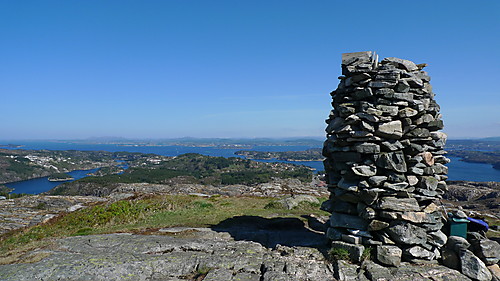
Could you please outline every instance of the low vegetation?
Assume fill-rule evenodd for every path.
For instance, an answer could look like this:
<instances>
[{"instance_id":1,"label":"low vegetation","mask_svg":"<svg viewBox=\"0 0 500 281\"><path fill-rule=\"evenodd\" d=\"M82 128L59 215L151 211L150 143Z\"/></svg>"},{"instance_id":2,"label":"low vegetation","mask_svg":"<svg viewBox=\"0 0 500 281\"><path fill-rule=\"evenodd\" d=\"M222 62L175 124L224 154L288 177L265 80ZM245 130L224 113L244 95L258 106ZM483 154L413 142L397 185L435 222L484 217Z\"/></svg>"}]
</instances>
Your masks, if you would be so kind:
<instances>
[{"instance_id":1,"label":"low vegetation","mask_svg":"<svg viewBox=\"0 0 500 281\"><path fill-rule=\"evenodd\" d=\"M30 195L29 194L19 193L21 194L10 193L14 190L11 188L9 188L3 185L0 185L0 196L2 196L8 199L12 199L21 197L26 196Z\"/></svg>"},{"instance_id":2,"label":"low vegetation","mask_svg":"<svg viewBox=\"0 0 500 281\"><path fill-rule=\"evenodd\" d=\"M179 226L198 227L209 227L217 224L229 218L246 215L250 216L271 217L292 217L305 220L302 216L311 214L320 215L327 215L327 213L318 209L316 205L302 205L298 208L291 210L286 210L279 204L275 204L276 198L238 197L232 197L214 196L209 198L187 195L150 195L128 200L123 200L112 203L99 204L70 213L61 215L44 224L39 225L5 234L0 239L0 261L6 258L16 249L29 248L46 238L121 232L140 233L146 234L159 228Z\"/></svg>"},{"instance_id":3,"label":"low vegetation","mask_svg":"<svg viewBox=\"0 0 500 281\"><path fill-rule=\"evenodd\" d=\"M352 263L356 263L357 262L352 259L348 250L341 248L330 248L328 252L328 258L331 262L339 260L344 260L348 261ZM361 261L370 260L372 259L375 249L371 247L368 247L363 250L363 252L361 256Z\"/></svg>"},{"instance_id":4,"label":"low vegetation","mask_svg":"<svg viewBox=\"0 0 500 281\"><path fill-rule=\"evenodd\" d=\"M328 252L328 256L330 260L330 261L345 260L350 260L350 255L348 250L340 248L331 248Z\"/></svg>"},{"instance_id":5,"label":"low vegetation","mask_svg":"<svg viewBox=\"0 0 500 281\"><path fill-rule=\"evenodd\" d=\"M230 158L206 156L198 154L190 153L175 157L164 159L153 164L145 163L141 164L135 163L134 166L126 170L121 174L115 174L96 177L87 177L69 184L90 183L94 183L102 185L108 185L118 183L152 183L157 184L182 183L192 183L218 185L226 185L237 184L252 185L271 181L274 178L296 178L302 181L307 182L311 180L312 173L309 168L302 166L280 163L263 163L234 157Z\"/></svg>"}]
</instances>

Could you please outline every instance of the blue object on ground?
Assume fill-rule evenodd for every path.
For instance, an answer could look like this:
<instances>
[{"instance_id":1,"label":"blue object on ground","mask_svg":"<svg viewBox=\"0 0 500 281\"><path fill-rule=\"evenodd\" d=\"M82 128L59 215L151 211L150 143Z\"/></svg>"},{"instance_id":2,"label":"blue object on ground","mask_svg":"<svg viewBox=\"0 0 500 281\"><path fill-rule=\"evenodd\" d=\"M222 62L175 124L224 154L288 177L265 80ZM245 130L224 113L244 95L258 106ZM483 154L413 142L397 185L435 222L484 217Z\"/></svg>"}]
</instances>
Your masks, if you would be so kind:
<instances>
[{"instance_id":1,"label":"blue object on ground","mask_svg":"<svg viewBox=\"0 0 500 281\"><path fill-rule=\"evenodd\" d=\"M469 223L469 228L471 231L475 231L480 230L487 231L489 228L489 224L484 221L480 219L470 218L472 217L467 217L467 221L468 219L471 223L470 225Z\"/></svg>"}]
</instances>

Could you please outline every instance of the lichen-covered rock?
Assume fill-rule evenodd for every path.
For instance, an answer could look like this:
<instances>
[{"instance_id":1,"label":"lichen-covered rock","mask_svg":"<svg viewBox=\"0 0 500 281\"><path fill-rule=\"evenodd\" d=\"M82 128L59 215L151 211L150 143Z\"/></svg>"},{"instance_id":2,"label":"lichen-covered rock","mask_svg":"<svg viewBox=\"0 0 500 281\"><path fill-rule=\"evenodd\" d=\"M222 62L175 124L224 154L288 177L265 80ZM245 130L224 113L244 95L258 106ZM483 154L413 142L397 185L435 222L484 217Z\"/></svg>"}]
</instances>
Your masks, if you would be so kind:
<instances>
[{"instance_id":1,"label":"lichen-covered rock","mask_svg":"<svg viewBox=\"0 0 500 281\"><path fill-rule=\"evenodd\" d=\"M365 247L361 245L356 245L340 241L332 241L331 245L332 249L341 249L346 250L349 254L350 259L353 261L360 262L364 251Z\"/></svg>"},{"instance_id":2,"label":"lichen-covered rock","mask_svg":"<svg viewBox=\"0 0 500 281\"><path fill-rule=\"evenodd\" d=\"M434 258L435 257L435 253L425 249L423 247L419 246L415 246L405 249L403 254L409 259L419 259L430 260Z\"/></svg>"},{"instance_id":3,"label":"lichen-covered rock","mask_svg":"<svg viewBox=\"0 0 500 281\"><path fill-rule=\"evenodd\" d=\"M489 239L476 232L469 232L468 235L468 239L471 243L471 249L477 257L478 256L486 265L490 265L497 264L500 260L500 244L497 242Z\"/></svg>"},{"instance_id":4,"label":"lichen-covered rock","mask_svg":"<svg viewBox=\"0 0 500 281\"><path fill-rule=\"evenodd\" d=\"M39 262L0 265L0 280L131 280L184 280L192 278L200 273L207 273L205 280L334 280L332 267L318 250L314 248L279 246L272 250L265 247L258 243L249 241L235 241L220 233L202 230L198 236L196 228L189 232L193 238L177 238L173 236L117 234L71 237L55 240L53 246L46 250L35 250L32 255L45 255Z\"/></svg>"},{"instance_id":5,"label":"lichen-covered rock","mask_svg":"<svg viewBox=\"0 0 500 281\"><path fill-rule=\"evenodd\" d=\"M360 272L359 268L360 267L356 265L344 260L337 260L333 262L334 270L334 276L337 280L342 281L358 281L362 279L364 277L363 272Z\"/></svg>"},{"instance_id":6,"label":"lichen-covered rock","mask_svg":"<svg viewBox=\"0 0 500 281\"><path fill-rule=\"evenodd\" d=\"M368 222L364 219L362 217L350 215L335 212L331 214L330 220L331 226L334 227L350 228L362 230L366 230L368 225Z\"/></svg>"},{"instance_id":7,"label":"lichen-covered rock","mask_svg":"<svg viewBox=\"0 0 500 281\"><path fill-rule=\"evenodd\" d=\"M447 248L456 252L456 253L460 253L461 251L469 249L470 245L471 246L469 242L464 238L459 236L449 236L446 243L446 248Z\"/></svg>"},{"instance_id":8,"label":"lichen-covered rock","mask_svg":"<svg viewBox=\"0 0 500 281\"><path fill-rule=\"evenodd\" d=\"M295 196L289 197L279 200L279 201L285 208L290 210L298 206L299 206L300 203L305 202L316 204L320 203L318 199L316 197L309 195L297 195Z\"/></svg>"},{"instance_id":9,"label":"lichen-covered rock","mask_svg":"<svg viewBox=\"0 0 500 281\"><path fill-rule=\"evenodd\" d=\"M392 240L402 245L424 245L427 241L427 234L425 229L408 222L394 222L391 226L386 229L386 231L390 236Z\"/></svg>"},{"instance_id":10,"label":"lichen-covered rock","mask_svg":"<svg viewBox=\"0 0 500 281\"><path fill-rule=\"evenodd\" d=\"M492 277L491 273L484 263L469 250L461 251L459 258L460 258L461 268L461 272L465 275L475 280L482 281L491 281Z\"/></svg>"},{"instance_id":11,"label":"lichen-covered rock","mask_svg":"<svg viewBox=\"0 0 500 281\"><path fill-rule=\"evenodd\" d=\"M420 209L419 205L416 199L412 198L404 198L388 197L384 197L379 200L379 204L377 206L378 209L388 210L399 211L419 211Z\"/></svg>"},{"instance_id":12,"label":"lichen-covered rock","mask_svg":"<svg viewBox=\"0 0 500 281\"><path fill-rule=\"evenodd\" d=\"M379 245L376 249L376 260L381 263L385 265L392 266L399 266L401 262L402 252L402 251L399 247L395 246L385 245Z\"/></svg>"}]
</instances>

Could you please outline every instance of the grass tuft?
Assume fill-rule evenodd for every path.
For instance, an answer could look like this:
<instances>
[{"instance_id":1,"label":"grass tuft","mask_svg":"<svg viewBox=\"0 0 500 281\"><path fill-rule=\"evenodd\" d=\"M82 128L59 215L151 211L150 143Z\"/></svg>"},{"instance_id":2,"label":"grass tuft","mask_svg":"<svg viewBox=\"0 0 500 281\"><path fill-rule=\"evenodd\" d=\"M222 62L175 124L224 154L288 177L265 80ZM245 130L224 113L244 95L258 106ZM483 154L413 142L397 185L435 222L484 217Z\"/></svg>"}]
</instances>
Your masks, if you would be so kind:
<instances>
[{"instance_id":1,"label":"grass tuft","mask_svg":"<svg viewBox=\"0 0 500 281\"><path fill-rule=\"evenodd\" d=\"M328 252L328 256L330 261L345 260L350 260L350 256L348 251L346 249L338 248L331 248Z\"/></svg>"}]
</instances>

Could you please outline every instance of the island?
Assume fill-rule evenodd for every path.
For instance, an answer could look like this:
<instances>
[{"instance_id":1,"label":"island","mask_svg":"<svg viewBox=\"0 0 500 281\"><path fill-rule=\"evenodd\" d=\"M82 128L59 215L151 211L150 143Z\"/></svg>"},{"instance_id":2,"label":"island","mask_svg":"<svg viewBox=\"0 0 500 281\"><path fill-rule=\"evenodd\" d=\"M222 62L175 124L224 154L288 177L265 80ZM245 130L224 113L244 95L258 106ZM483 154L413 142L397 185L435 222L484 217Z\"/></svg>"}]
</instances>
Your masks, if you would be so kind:
<instances>
[{"instance_id":1,"label":"island","mask_svg":"<svg viewBox=\"0 0 500 281\"><path fill-rule=\"evenodd\" d=\"M236 151L235 154L240 156L244 156L248 159L271 160L275 159L285 161L322 161L325 159L322 155L322 148L312 148L307 150L301 151L292 151L276 152L262 151L242 150Z\"/></svg>"},{"instance_id":2,"label":"island","mask_svg":"<svg viewBox=\"0 0 500 281\"><path fill-rule=\"evenodd\" d=\"M229 158L209 156L193 153L188 153L173 157L157 156L159 161L129 161L129 168L120 173L86 177L75 181L64 183L45 193L52 195L82 195L105 196L123 184L134 184L138 183L168 185L172 186L185 184L189 185L212 186L245 185L250 186L282 179L292 179L297 180L305 184L309 184L313 178L313 172L309 167L287 163L265 163L234 157Z\"/></svg>"},{"instance_id":3,"label":"island","mask_svg":"<svg viewBox=\"0 0 500 281\"><path fill-rule=\"evenodd\" d=\"M0 147L9 148L18 148L23 147L23 145L9 144L0 144Z\"/></svg>"},{"instance_id":4,"label":"island","mask_svg":"<svg viewBox=\"0 0 500 281\"><path fill-rule=\"evenodd\" d=\"M52 182L60 182L73 180L74 178L70 175L66 173L57 173L48 177L48 180Z\"/></svg>"}]
</instances>

